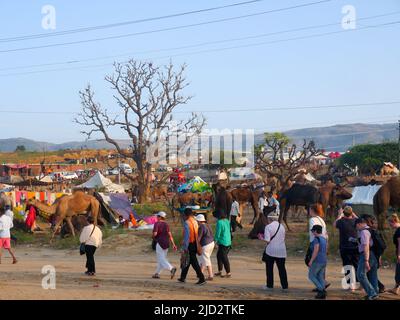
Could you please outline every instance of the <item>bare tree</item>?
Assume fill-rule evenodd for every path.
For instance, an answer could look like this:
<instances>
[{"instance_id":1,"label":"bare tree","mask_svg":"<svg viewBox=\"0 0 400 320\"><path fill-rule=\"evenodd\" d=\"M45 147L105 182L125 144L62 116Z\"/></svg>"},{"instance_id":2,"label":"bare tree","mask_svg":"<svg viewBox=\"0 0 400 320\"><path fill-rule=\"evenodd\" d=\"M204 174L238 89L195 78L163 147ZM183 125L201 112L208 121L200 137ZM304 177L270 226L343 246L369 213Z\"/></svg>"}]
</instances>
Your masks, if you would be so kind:
<instances>
[{"instance_id":1,"label":"bare tree","mask_svg":"<svg viewBox=\"0 0 400 320\"><path fill-rule=\"evenodd\" d=\"M276 178L278 183L277 188L280 189L288 185L289 181L297 174L299 169L306 166L316 156L320 155L323 151L316 148L314 141L303 141L303 145L299 148L296 144L291 144L289 138L285 135L281 133L267 133L265 137L264 145L258 146L255 151L256 168L268 176Z\"/></svg>"},{"instance_id":2,"label":"bare tree","mask_svg":"<svg viewBox=\"0 0 400 320\"><path fill-rule=\"evenodd\" d=\"M189 139L200 133L205 124L204 116L192 113L188 119L175 122L173 120L172 113L178 106L185 105L192 97L183 95L183 91L188 85L184 75L185 64L176 71L172 63L162 67L158 67L149 62L131 60L126 63L114 63L114 73L104 78L111 86L119 112L115 116L95 100L93 91L89 85L80 92L82 111L75 120L75 122L88 128L83 133L89 138L94 134L100 133L106 141L113 145L121 158L131 159L136 163L138 177L129 177L133 184L136 180L138 184L138 198L141 203L148 197L150 189L152 161L148 157L148 151L160 142L162 132L168 132L174 123L175 130ZM123 130L131 142L131 148L123 149L117 139L112 137L112 129L117 129Z\"/></svg>"}]
</instances>

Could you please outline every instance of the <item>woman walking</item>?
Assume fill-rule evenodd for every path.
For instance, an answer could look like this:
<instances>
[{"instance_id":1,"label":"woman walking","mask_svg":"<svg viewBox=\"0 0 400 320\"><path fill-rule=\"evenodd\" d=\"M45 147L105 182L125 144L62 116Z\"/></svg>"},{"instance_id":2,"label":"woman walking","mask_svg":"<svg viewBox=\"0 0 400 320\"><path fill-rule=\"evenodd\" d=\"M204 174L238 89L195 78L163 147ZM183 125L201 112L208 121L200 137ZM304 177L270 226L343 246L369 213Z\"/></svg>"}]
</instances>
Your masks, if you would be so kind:
<instances>
[{"instance_id":1,"label":"woman walking","mask_svg":"<svg viewBox=\"0 0 400 320\"><path fill-rule=\"evenodd\" d=\"M211 228L207 223L204 215L200 214L195 217L199 224L198 235L198 240L202 249L201 250L201 255L199 259L201 268L203 275L207 268L208 276L207 281L213 281L213 275L211 259L211 255L213 251L215 246L213 234Z\"/></svg>"},{"instance_id":2,"label":"woman walking","mask_svg":"<svg viewBox=\"0 0 400 320\"><path fill-rule=\"evenodd\" d=\"M230 264L228 254L231 248L231 236L230 223L227 217L226 212L222 211L218 214L219 218L216 225L215 241L218 246L217 258L218 266L218 271L215 276L230 278L231 276ZM225 268L226 275L222 275L223 268Z\"/></svg>"},{"instance_id":3,"label":"woman walking","mask_svg":"<svg viewBox=\"0 0 400 320\"><path fill-rule=\"evenodd\" d=\"M396 248L396 262L395 281L395 286L390 292L394 294L399 295L400 293L400 220L397 214L392 214L390 218L389 219L389 223L391 227L395 230L393 237L393 242Z\"/></svg>"},{"instance_id":4,"label":"woman walking","mask_svg":"<svg viewBox=\"0 0 400 320\"><path fill-rule=\"evenodd\" d=\"M96 271L95 264L94 255L97 249L101 246L102 242L102 233L99 227L94 224L94 218L90 215L87 219L88 225L84 227L81 233L80 238L80 243L84 245L86 257L87 258L86 265L87 271L84 273L89 276L95 276Z\"/></svg>"},{"instance_id":5,"label":"woman walking","mask_svg":"<svg viewBox=\"0 0 400 320\"><path fill-rule=\"evenodd\" d=\"M283 225L279 222L279 214L272 213L267 216L268 225L265 227L264 238L263 240L267 243L265 250L265 254L263 259L266 265L266 277L267 283L265 289L269 290L273 289L274 285L274 264L276 263L278 268L281 285L283 290L288 290L288 285L287 274L285 266L285 262L287 254L286 252L285 237L285 229Z\"/></svg>"},{"instance_id":6,"label":"woman walking","mask_svg":"<svg viewBox=\"0 0 400 320\"><path fill-rule=\"evenodd\" d=\"M153 239L156 243L157 264L157 268L155 274L151 277L159 280L162 269L170 270L171 279L173 279L177 270L176 267L172 266L167 259L169 244L171 242L175 251L177 250L172 234L170 231L169 225L165 222L166 217L166 213L162 211L157 213L158 221L154 224L153 233Z\"/></svg>"}]
</instances>

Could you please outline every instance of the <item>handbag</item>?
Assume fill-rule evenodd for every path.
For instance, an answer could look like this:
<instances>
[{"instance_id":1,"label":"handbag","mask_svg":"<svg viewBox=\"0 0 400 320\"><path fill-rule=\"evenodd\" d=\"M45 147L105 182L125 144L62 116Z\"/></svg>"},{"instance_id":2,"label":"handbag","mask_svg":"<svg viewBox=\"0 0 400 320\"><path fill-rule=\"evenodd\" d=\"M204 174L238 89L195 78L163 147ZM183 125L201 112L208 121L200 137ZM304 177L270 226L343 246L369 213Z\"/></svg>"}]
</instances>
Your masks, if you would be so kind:
<instances>
[{"instance_id":1,"label":"handbag","mask_svg":"<svg viewBox=\"0 0 400 320\"><path fill-rule=\"evenodd\" d=\"M266 249L268 245L268 243L264 248L262 256L262 260L263 262L267 262L267 258ZM281 223L280 222L276 232L275 233L271 238L269 242L271 242L276 236L279 231L280 227L281 227Z\"/></svg>"},{"instance_id":2,"label":"handbag","mask_svg":"<svg viewBox=\"0 0 400 320\"><path fill-rule=\"evenodd\" d=\"M84 255L86 252L85 248L86 244L86 242L84 242L80 244L80 248L79 249L80 255ZM89 240L92 235L96 227L95 224L93 228L93 229L89 237Z\"/></svg>"},{"instance_id":3,"label":"handbag","mask_svg":"<svg viewBox=\"0 0 400 320\"><path fill-rule=\"evenodd\" d=\"M181 269L184 269L190 265L190 258L189 253L187 250L186 252L182 252L180 262Z\"/></svg>"}]
</instances>

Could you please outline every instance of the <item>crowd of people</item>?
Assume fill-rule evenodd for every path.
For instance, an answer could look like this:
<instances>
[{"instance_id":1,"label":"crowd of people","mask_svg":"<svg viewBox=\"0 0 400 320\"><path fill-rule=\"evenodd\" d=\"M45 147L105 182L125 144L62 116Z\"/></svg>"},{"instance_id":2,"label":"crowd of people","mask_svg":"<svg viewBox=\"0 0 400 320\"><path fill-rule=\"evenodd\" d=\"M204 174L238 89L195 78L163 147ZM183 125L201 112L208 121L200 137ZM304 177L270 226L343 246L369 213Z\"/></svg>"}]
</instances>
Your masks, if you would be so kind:
<instances>
[{"instance_id":1,"label":"crowd of people","mask_svg":"<svg viewBox=\"0 0 400 320\"><path fill-rule=\"evenodd\" d=\"M388 221L394 232L392 241L396 249L395 287L388 291L379 279L379 269L382 265L382 256L387 246L384 238L377 228L377 219L371 215L357 215L349 205L338 210L338 215L332 226L339 230L339 249L346 281L343 289L354 291L362 289L366 292L365 300L377 300L381 293L388 292L400 295L400 219L397 214L392 214ZM240 205L234 198L229 215L222 210L218 213L215 234L203 214L194 215L192 208L186 208L182 216L183 230L180 265L181 272L178 281L184 284L191 266L197 275L197 285L203 285L217 277L228 278L232 277L229 255L232 245L232 235L238 228L242 228L240 221ZM265 264L266 272L266 281L265 290L272 290L274 286L274 265L277 265L282 291L290 290L286 265L287 256L285 227L279 220L279 203L273 193L269 192L260 197L259 205L267 221L264 232L259 239L265 242L262 260ZM329 285L326 279L326 268L328 263L329 237L327 226L317 207L311 206L308 224L309 236L309 243L305 257L305 262L308 268L308 278L315 287L316 299L326 299ZM152 277L159 280L163 270L167 270L172 280L179 269L168 261L168 251L171 246L176 252L178 248L166 219L166 212L157 212L157 221L154 225L152 236L157 258L156 270ZM102 243L102 231L95 223L93 217L87 216L87 223L80 235L80 253L86 255L86 275L93 277L96 273L94 254ZM8 202L0 212L0 264L3 248L9 252L15 265L17 260L11 247L11 239L16 240L10 231L13 227L13 212ZM214 274L211 257L216 247L217 269ZM29 208L28 216L36 214Z\"/></svg>"},{"instance_id":2,"label":"crowd of people","mask_svg":"<svg viewBox=\"0 0 400 320\"><path fill-rule=\"evenodd\" d=\"M394 213L389 219L389 224L394 229L393 240L396 250L395 287L388 291L379 280L378 270L382 263L382 255L386 248L386 244L384 238L377 229L377 222L375 217L370 215L357 216L351 206L346 206L338 211L338 215L333 225L339 232L339 249L347 284L343 289L354 291L363 289L366 293L365 300L374 300L378 298L380 293L388 292L399 295L400 287L400 218ZM196 284L201 285L213 280L214 276L226 278L231 278L231 269L228 255L232 244L232 234L237 228L236 220L240 212L234 199L230 218L224 212L220 212L216 227L215 235L204 217L201 213L195 217L191 209L186 209L183 215L184 223L183 240L181 260L181 275L177 281L185 282L190 266L195 270L198 280ZM288 276L285 264L287 256L286 243L286 233L284 225L279 222L279 203L272 193L267 193L264 198L260 198L260 205L267 219L267 223L263 235L259 234L259 239L265 241L265 248L262 258L266 268L266 284L264 289L268 291L274 289L274 265L277 265L282 290L286 292L289 288ZM330 284L326 279L326 270L328 262L329 244L329 237L326 223L319 213L317 206L311 206L308 224L309 236L309 243L305 257L305 262L308 268L308 279L315 287L316 299L327 299L327 290ZM165 212L161 212L157 214L159 220L154 227L153 238L160 248L157 252L157 269L153 278L159 278L162 269L168 270L173 278L177 269L170 264L167 259L167 253L170 241L174 250L178 250L165 219ZM210 257L215 247L217 247L217 263L218 269L214 274ZM161 245L164 251L160 255Z\"/></svg>"}]
</instances>

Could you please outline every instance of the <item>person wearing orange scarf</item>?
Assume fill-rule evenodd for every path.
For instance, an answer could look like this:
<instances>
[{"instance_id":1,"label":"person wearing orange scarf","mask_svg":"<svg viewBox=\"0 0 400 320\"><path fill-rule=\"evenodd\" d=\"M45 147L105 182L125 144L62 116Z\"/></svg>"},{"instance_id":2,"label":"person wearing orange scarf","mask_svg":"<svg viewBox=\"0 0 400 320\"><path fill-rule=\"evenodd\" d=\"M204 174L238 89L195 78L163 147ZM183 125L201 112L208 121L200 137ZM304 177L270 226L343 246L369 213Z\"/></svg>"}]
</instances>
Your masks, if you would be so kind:
<instances>
[{"instance_id":1,"label":"person wearing orange scarf","mask_svg":"<svg viewBox=\"0 0 400 320\"><path fill-rule=\"evenodd\" d=\"M184 212L184 225L182 255L188 254L189 258L189 263L182 267L181 275L178 281L183 283L186 282L186 278L191 264L197 275L198 280L197 285L202 285L206 283L205 277L201 270L200 266L198 262L197 257L198 251L199 244L198 243L198 224L193 215L192 209L186 208Z\"/></svg>"}]
</instances>

